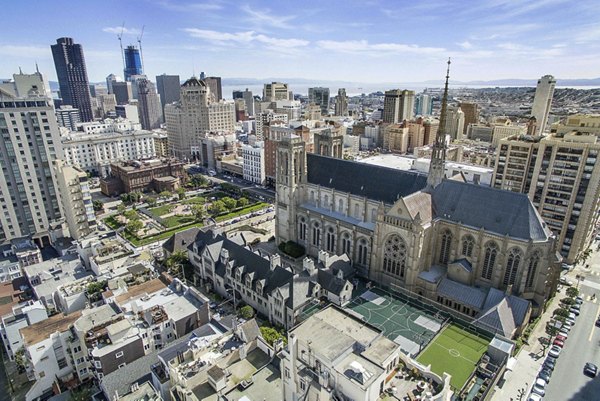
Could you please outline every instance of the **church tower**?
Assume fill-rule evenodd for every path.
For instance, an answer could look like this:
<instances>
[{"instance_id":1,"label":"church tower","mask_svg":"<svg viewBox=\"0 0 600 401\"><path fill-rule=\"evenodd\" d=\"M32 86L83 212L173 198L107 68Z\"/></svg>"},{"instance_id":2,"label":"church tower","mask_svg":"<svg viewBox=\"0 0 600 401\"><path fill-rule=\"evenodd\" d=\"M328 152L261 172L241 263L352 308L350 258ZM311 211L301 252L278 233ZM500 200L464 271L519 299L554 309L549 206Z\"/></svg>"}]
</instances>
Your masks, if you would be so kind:
<instances>
[{"instance_id":1,"label":"church tower","mask_svg":"<svg viewBox=\"0 0 600 401\"><path fill-rule=\"evenodd\" d=\"M431 162L427 182L427 190L431 190L438 186L443 181L444 176L446 149L446 135L445 131L447 114L448 86L449 76L450 58L447 63L448 63L446 79L442 102L439 125L435 141L433 145Z\"/></svg>"}]
</instances>

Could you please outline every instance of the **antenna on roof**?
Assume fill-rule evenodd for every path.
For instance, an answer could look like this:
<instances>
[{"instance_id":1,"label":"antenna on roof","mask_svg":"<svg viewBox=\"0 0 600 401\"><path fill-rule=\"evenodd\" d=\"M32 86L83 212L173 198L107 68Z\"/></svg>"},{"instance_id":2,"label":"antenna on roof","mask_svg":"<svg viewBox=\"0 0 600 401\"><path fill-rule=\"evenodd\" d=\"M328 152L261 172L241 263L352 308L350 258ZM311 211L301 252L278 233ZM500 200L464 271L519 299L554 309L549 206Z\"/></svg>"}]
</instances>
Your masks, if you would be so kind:
<instances>
[{"instance_id":1,"label":"antenna on roof","mask_svg":"<svg viewBox=\"0 0 600 401\"><path fill-rule=\"evenodd\" d=\"M124 23L125 25L124 21L122 24L121 31L117 36L120 43L120 48L122 59L123 66L123 70L125 70L126 66L125 65L125 61L122 43L122 38L124 30Z\"/></svg>"},{"instance_id":2,"label":"antenna on roof","mask_svg":"<svg viewBox=\"0 0 600 401\"><path fill-rule=\"evenodd\" d=\"M143 25L141 32L137 39L139 47L140 52L142 72L144 71L144 63L142 47L142 39L144 32L145 25Z\"/></svg>"}]
</instances>

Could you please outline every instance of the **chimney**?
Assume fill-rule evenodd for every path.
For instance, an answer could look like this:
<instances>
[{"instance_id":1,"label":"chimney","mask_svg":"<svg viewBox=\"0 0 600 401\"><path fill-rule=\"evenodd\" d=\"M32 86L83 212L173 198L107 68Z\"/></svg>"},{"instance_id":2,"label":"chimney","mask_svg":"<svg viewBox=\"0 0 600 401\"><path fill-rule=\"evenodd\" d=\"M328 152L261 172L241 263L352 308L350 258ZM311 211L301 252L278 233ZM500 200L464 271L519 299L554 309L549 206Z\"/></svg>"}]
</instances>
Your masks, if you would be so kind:
<instances>
[{"instance_id":1,"label":"chimney","mask_svg":"<svg viewBox=\"0 0 600 401\"><path fill-rule=\"evenodd\" d=\"M305 271L306 271L311 275L313 275L316 271L315 265L313 260L309 257L305 257L303 260L303 267Z\"/></svg>"},{"instance_id":2,"label":"chimney","mask_svg":"<svg viewBox=\"0 0 600 401\"><path fill-rule=\"evenodd\" d=\"M270 257L270 270L273 271L276 267L281 265L281 258L279 254L275 254Z\"/></svg>"},{"instance_id":3,"label":"chimney","mask_svg":"<svg viewBox=\"0 0 600 401\"><path fill-rule=\"evenodd\" d=\"M220 261L222 264L226 264L228 262L229 258L229 253L227 249L223 248L222 248L220 252Z\"/></svg>"},{"instance_id":4,"label":"chimney","mask_svg":"<svg viewBox=\"0 0 600 401\"><path fill-rule=\"evenodd\" d=\"M328 252L324 250L320 250L318 253L318 261L323 264L325 268L326 268L330 267L327 265L327 263L329 256Z\"/></svg>"}]
</instances>

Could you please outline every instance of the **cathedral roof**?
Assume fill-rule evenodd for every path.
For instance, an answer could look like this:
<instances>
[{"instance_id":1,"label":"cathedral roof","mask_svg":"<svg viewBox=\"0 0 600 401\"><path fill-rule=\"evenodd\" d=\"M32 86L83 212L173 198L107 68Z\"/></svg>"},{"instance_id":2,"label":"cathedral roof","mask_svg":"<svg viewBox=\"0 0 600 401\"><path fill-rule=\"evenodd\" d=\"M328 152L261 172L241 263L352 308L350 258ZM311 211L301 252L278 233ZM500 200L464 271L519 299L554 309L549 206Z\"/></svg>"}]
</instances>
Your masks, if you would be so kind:
<instances>
[{"instance_id":1,"label":"cathedral roof","mask_svg":"<svg viewBox=\"0 0 600 401\"><path fill-rule=\"evenodd\" d=\"M542 241L548 239L551 233L526 195L494 188L464 183L452 180L445 180L432 191L433 209L434 213L437 218L454 222L459 222L465 225L502 235L507 235L511 237L525 240Z\"/></svg>"},{"instance_id":2,"label":"cathedral roof","mask_svg":"<svg viewBox=\"0 0 600 401\"><path fill-rule=\"evenodd\" d=\"M394 204L399 198L407 196L423 189L426 185L427 175L409 171L401 171L390 168L339 159L308 153L307 158L307 178L309 183L329 188L359 196L363 196L369 199L383 202L387 204Z\"/></svg>"},{"instance_id":3,"label":"cathedral roof","mask_svg":"<svg viewBox=\"0 0 600 401\"><path fill-rule=\"evenodd\" d=\"M193 77L185 81L182 86L184 87L188 87L197 86L206 87L206 83L203 81L198 79L197 77L193 76Z\"/></svg>"}]
</instances>

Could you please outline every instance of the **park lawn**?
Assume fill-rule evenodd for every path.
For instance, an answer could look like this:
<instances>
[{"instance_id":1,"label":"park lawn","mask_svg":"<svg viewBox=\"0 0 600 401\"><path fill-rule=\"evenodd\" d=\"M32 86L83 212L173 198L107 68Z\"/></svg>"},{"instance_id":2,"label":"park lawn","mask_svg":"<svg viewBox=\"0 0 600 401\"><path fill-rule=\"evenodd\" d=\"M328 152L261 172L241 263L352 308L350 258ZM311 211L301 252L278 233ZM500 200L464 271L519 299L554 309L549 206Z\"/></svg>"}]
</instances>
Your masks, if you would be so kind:
<instances>
[{"instance_id":1,"label":"park lawn","mask_svg":"<svg viewBox=\"0 0 600 401\"><path fill-rule=\"evenodd\" d=\"M442 331L426 348L418 357L417 361L424 365L431 365L431 370L435 373L441 376L445 372L451 375L451 386L459 390L462 388L469 377L474 370L479 359L487 349L490 342L464 330L455 325L451 324Z\"/></svg>"},{"instance_id":2,"label":"park lawn","mask_svg":"<svg viewBox=\"0 0 600 401\"><path fill-rule=\"evenodd\" d=\"M243 215L251 213L269 206L270 205L266 203L261 202L256 204L248 206L240 210L229 213L222 215L217 216L215 219L218 222L234 218Z\"/></svg>"},{"instance_id":3,"label":"park lawn","mask_svg":"<svg viewBox=\"0 0 600 401\"><path fill-rule=\"evenodd\" d=\"M182 201L181 203L184 204L202 204L206 203L206 197L204 196L197 196L195 197L189 198Z\"/></svg>"},{"instance_id":4,"label":"park lawn","mask_svg":"<svg viewBox=\"0 0 600 401\"><path fill-rule=\"evenodd\" d=\"M104 219L104 223L110 228L114 230L115 230L123 226L123 224L116 220L114 215L112 216L110 216Z\"/></svg>"},{"instance_id":5,"label":"park lawn","mask_svg":"<svg viewBox=\"0 0 600 401\"><path fill-rule=\"evenodd\" d=\"M164 223L167 228L171 228L176 227L182 225L191 223L195 221L195 217L191 215L187 215L185 216L171 216L164 218L162 218Z\"/></svg>"},{"instance_id":6,"label":"park lawn","mask_svg":"<svg viewBox=\"0 0 600 401\"><path fill-rule=\"evenodd\" d=\"M202 227L204 222L198 222L191 224L185 225L169 229L160 233L145 237L141 238L134 236L125 231L121 232L122 236L136 247L142 246L161 240L168 239L174 234L181 231L196 227Z\"/></svg>"},{"instance_id":7,"label":"park lawn","mask_svg":"<svg viewBox=\"0 0 600 401\"><path fill-rule=\"evenodd\" d=\"M175 205L173 204L166 204L160 206L149 209L150 213L157 217L161 217L163 215L168 214Z\"/></svg>"}]
</instances>

